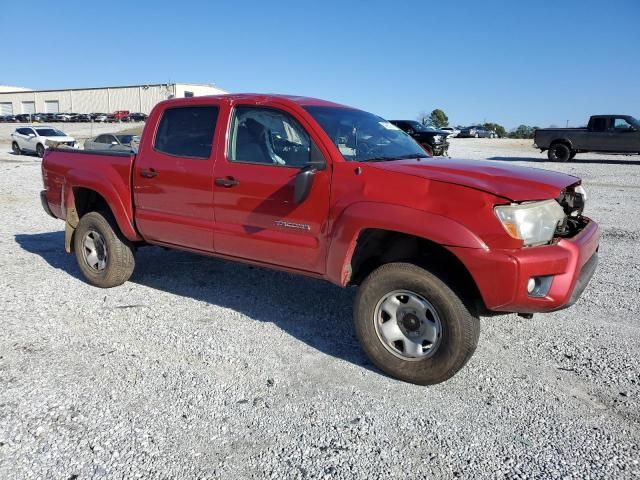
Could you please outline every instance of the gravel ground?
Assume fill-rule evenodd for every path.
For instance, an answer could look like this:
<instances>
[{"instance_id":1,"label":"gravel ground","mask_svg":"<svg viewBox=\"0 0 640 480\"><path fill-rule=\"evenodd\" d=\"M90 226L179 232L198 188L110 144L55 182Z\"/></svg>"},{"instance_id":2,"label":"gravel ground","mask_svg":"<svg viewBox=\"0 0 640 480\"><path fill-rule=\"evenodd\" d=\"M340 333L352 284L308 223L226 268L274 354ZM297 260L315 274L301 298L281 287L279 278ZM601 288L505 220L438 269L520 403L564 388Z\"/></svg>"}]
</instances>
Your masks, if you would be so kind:
<instances>
[{"instance_id":1,"label":"gravel ground","mask_svg":"<svg viewBox=\"0 0 640 480\"><path fill-rule=\"evenodd\" d=\"M586 212L602 224L601 265L583 297L573 308L528 320L512 315L483 319L479 348L469 364L451 381L432 387L417 387L388 378L369 365L358 346L351 325L352 289L342 290L327 283L184 253L148 248L140 250L133 279L121 287L103 291L83 283L73 257L63 253L63 224L46 216L39 205L40 159L10 155L7 134L14 127L0 124L0 269L0 478L222 478L640 478L640 326L638 321L640 290L640 157L581 155L566 165L551 164L526 141L475 139L453 139L451 153L456 157L487 158L581 175L590 195ZM69 133L87 137L86 126L67 125Z\"/></svg>"}]
</instances>

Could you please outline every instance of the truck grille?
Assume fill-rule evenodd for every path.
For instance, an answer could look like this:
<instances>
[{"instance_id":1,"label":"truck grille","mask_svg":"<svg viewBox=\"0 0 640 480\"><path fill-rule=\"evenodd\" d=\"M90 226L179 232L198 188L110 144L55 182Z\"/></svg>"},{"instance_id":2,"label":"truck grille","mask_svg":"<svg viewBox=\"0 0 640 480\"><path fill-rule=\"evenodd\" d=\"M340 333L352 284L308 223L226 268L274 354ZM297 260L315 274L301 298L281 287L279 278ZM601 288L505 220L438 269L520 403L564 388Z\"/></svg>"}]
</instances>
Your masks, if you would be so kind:
<instances>
[{"instance_id":1,"label":"truck grille","mask_svg":"<svg viewBox=\"0 0 640 480\"><path fill-rule=\"evenodd\" d=\"M556 230L556 235L565 238L569 238L574 236L578 233L585 227L587 222L582 216L583 209L585 204L583 196L579 193L574 191L575 185L563 190L557 201L562 207L566 215L564 219L558 226Z\"/></svg>"},{"instance_id":2,"label":"truck grille","mask_svg":"<svg viewBox=\"0 0 640 480\"><path fill-rule=\"evenodd\" d=\"M576 217L581 216L583 211L585 202L581 194L574 191L572 187L570 187L563 191L557 200L563 208L565 214L572 217Z\"/></svg>"}]
</instances>

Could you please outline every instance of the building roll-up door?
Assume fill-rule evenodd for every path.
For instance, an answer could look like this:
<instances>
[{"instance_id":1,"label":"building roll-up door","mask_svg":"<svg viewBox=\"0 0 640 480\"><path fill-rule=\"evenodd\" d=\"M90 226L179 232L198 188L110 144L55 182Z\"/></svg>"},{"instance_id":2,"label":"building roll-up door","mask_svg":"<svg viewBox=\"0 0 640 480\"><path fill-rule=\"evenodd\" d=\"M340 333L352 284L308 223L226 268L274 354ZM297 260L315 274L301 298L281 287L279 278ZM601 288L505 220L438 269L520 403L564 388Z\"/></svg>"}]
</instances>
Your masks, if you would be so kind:
<instances>
[{"instance_id":1,"label":"building roll-up door","mask_svg":"<svg viewBox=\"0 0 640 480\"><path fill-rule=\"evenodd\" d=\"M55 100L53 101L45 101L45 113L59 113L59 101Z\"/></svg>"},{"instance_id":2,"label":"building roll-up door","mask_svg":"<svg viewBox=\"0 0 640 480\"><path fill-rule=\"evenodd\" d=\"M11 102L0 102L0 115L12 115L13 113L13 106Z\"/></svg>"},{"instance_id":3,"label":"building roll-up door","mask_svg":"<svg viewBox=\"0 0 640 480\"><path fill-rule=\"evenodd\" d=\"M29 102L23 101L22 104L22 113L27 114L31 114L35 113L35 102L31 101Z\"/></svg>"}]
</instances>

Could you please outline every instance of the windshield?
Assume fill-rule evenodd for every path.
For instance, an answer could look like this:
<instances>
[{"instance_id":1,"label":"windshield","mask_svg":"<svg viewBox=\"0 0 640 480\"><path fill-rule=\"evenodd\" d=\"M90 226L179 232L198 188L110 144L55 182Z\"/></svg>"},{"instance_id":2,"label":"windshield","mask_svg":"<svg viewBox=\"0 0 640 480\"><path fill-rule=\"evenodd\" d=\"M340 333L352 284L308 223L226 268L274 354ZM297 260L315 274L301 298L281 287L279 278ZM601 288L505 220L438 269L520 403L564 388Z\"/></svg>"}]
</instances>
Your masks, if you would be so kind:
<instances>
[{"instance_id":1,"label":"windshield","mask_svg":"<svg viewBox=\"0 0 640 480\"><path fill-rule=\"evenodd\" d=\"M50 128L37 128L35 129L39 136L53 137L62 136L67 136L61 131L56 129Z\"/></svg>"},{"instance_id":2,"label":"windshield","mask_svg":"<svg viewBox=\"0 0 640 480\"><path fill-rule=\"evenodd\" d=\"M634 127L639 128L640 128L640 121L637 119L633 117L628 117L628 119L627 119Z\"/></svg>"},{"instance_id":3,"label":"windshield","mask_svg":"<svg viewBox=\"0 0 640 480\"><path fill-rule=\"evenodd\" d=\"M133 135L118 135L116 136L120 143L124 145L130 145L133 138Z\"/></svg>"},{"instance_id":4,"label":"windshield","mask_svg":"<svg viewBox=\"0 0 640 480\"><path fill-rule=\"evenodd\" d=\"M397 127L380 117L360 110L338 107L308 106L304 109L314 118L337 147L345 160L350 161L378 161L408 158L427 157L425 151L405 133Z\"/></svg>"}]
</instances>

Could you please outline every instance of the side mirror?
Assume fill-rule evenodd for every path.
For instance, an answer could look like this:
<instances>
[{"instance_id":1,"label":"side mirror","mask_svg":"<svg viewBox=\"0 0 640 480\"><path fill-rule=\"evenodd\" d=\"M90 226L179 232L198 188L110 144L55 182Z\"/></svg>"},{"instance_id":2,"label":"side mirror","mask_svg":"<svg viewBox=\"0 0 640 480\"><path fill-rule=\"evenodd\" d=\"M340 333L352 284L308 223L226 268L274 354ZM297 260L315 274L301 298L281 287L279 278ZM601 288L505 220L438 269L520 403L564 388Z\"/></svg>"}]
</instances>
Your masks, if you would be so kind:
<instances>
[{"instance_id":1,"label":"side mirror","mask_svg":"<svg viewBox=\"0 0 640 480\"><path fill-rule=\"evenodd\" d=\"M30 138L34 138L36 135L33 133L29 133L27 136Z\"/></svg>"},{"instance_id":2,"label":"side mirror","mask_svg":"<svg viewBox=\"0 0 640 480\"><path fill-rule=\"evenodd\" d=\"M118 142L117 141L113 141L112 140L111 145L118 145Z\"/></svg>"},{"instance_id":3,"label":"side mirror","mask_svg":"<svg viewBox=\"0 0 640 480\"><path fill-rule=\"evenodd\" d=\"M303 202L308 196L312 188L315 176L317 172L326 168L326 160L314 142L311 142L310 153L310 162L302 168L296 176L294 190L294 203L297 205Z\"/></svg>"},{"instance_id":4,"label":"side mirror","mask_svg":"<svg viewBox=\"0 0 640 480\"><path fill-rule=\"evenodd\" d=\"M311 190L317 170L315 166L310 164L301 169L295 178L294 197L294 203L297 205L303 202L308 196Z\"/></svg>"}]
</instances>

